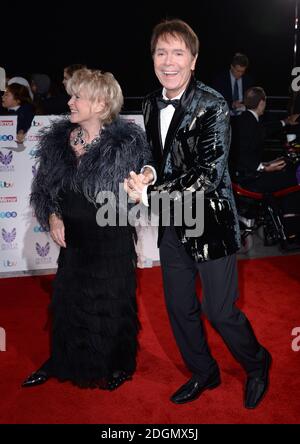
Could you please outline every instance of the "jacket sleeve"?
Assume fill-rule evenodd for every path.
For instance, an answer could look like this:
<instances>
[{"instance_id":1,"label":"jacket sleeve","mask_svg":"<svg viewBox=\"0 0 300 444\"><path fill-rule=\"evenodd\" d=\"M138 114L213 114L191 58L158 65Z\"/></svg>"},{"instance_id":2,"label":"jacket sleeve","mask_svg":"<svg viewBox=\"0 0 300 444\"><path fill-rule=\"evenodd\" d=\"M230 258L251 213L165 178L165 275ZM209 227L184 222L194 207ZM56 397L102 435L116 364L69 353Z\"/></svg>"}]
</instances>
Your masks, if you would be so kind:
<instances>
[{"instance_id":1,"label":"jacket sleeve","mask_svg":"<svg viewBox=\"0 0 300 444\"><path fill-rule=\"evenodd\" d=\"M189 127L182 132L178 137L181 149L193 154L193 158L192 165L182 174L173 180L168 181L156 186L149 186L147 192L149 194L156 191L172 193L177 191L181 193L185 191L193 192L198 191L209 193L215 190L218 186L222 177L227 164L231 135L231 131L229 121L230 118L228 106L225 100L222 98L217 100L205 109L200 109L197 116L192 121ZM170 161L170 155L166 162Z\"/></svg>"},{"instance_id":2,"label":"jacket sleeve","mask_svg":"<svg viewBox=\"0 0 300 444\"><path fill-rule=\"evenodd\" d=\"M153 157L151 148L147 140L146 136L145 131L136 125L135 126L135 131L133 132L134 136L135 148L135 153L132 157L134 163L133 168L134 171L138 172L146 165L150 165L154 167Z\"/></svg>"},{"instance_id":3,"label":"jacket sleeve","mask_svg":"<svg viewBox=\"0 0 300 444\"><path fill-rule=\"evenodd\" d=\"M49 228L49 215L55 212L58 216L60 213L58 195L58 190L60 186L59 182L55 179L55 168L58 163L58 159L54 152L53 146L49 143L49 139L51 139L51 135L44 133L41 139L36 156L37 160L36 169L36 173L33 179L31 188L30 203L41 226L47 229Z\"/></svg>"},{"instance_id":4,"label":"jacket sleeve","mask_svg":"<svg viewBox=\"0 0 300 444\"><path fill-rule=\"evenodd\" d=\"M34 111L32 106L28 104L21 106L18 111L17 126L17 132L23 129L24 133L27 133L31 126L34 116Z\"/></svg>"},{"instance_id":5,"label":"jacket sleeve","mask_svg":"<svg viewBox=\"0 0 300 444\"><path fill-rule=\"evenodd\" d=\"M231 158L232 168L234 172L238 172L253 178L258 177L259 173L257 169L262 159L262 151L260 148L260 133L259 126L251 116L249 119L248 111L246 115L237 116L232 133L233 135L231 151L232 149Z\"/></svg>"}]
</instances>

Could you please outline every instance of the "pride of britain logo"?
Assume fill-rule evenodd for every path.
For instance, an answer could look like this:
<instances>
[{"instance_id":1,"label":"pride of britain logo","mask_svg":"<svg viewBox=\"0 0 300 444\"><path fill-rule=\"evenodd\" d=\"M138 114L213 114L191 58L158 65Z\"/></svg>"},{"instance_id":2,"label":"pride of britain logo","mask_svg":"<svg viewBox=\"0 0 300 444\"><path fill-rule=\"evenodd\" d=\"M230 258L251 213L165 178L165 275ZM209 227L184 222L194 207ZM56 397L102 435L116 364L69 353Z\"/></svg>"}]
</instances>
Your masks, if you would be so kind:
<instances>
[{"instance_id":1,"label":"pride of britain logo","mask_svg":"<svg viewBox=\"0 0 300 444\"><path fill-rule=\"evenodd\" d=\"M39 256L35 261L37 265L42 264L47 264L51 263L52 259L51 257L48 257L48 255L50 251L50 243L48 242L44 245L39 244L41 243L36 242L35 244L35 248L38 255Z\"/></svg>"},{"instance_id":2,"label":"pride of britain logo","mask_svg":"<svg viewBox=\"0 0 300 444\"><path fill-rule=\"evenodd\" d=\"M14 152L10 151L7 153L3 153L1 150L0 152L0 172L14 172L14 167L11 163L13 159L13 153Z\"/></svg>"},{"instance_id":3,"label":"pride of britain logo","mask_svg":"<svg viewBox=\"0 0 300 444\"><path fill-rule=\"evenodd\" d=\"M1 232L2 240L5 242L1 244L1 249L2 251L11 250L16 250L18 247L17 243L14 243L17 233L16 228L14 228L10 231L5 229L6 228L2 228Z\"/></svg>"}]
</instances>

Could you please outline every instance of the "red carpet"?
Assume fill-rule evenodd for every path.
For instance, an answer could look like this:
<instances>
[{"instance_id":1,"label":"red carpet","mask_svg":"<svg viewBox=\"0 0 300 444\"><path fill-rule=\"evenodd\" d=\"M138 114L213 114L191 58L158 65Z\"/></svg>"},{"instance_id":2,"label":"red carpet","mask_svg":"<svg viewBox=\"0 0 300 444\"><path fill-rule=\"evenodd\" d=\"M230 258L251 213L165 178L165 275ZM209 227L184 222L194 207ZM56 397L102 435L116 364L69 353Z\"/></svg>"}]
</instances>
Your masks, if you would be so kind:
<instances>
[{"instance_id":1,"label":"red carpet","mask_svg":"<svg viewBox=\"0 0 300 444\"><path fill-rule=\"evenodd\" d=\"M160 424L235 423L300 423L300 353L292 350L292 329L300 326L300 255L239 261L239 273L241 295L239 305L249 318L259 339L270 351L273 357L269 392L260 406L254 411L243 408L243 389L245 374L239 365L232 357L222 340L209 324L205 323L211 349L221 368L222 384L216 390L205 392L196 402L177 406L170 403L168 398L188 376L178 352L170 330L163 299L160 268L139 270L139 302L142 331L140 335L140 350L138 358L138 369L133 380L112 393L95 390L84 390L76 388L69 383L60 383L52 379L42 386L26 389L20 387L22 380L48 357L49 337L47 312L53 276L46 276L0 279L1 306L0 324L6 331L7 351L0 353L0 423L77 423L120 424L127 423Z\"/></svg>"}]
</instances>

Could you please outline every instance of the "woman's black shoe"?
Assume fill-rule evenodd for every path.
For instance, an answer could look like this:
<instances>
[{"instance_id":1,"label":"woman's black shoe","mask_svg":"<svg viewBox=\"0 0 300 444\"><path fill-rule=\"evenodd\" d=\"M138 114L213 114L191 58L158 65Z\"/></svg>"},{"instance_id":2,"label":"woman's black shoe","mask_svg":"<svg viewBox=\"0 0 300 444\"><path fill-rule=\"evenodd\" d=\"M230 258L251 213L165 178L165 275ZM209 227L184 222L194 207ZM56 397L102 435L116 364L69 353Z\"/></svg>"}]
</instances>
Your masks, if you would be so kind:
<instances>
[{"instance_id":1,"label":"woman's black shoe","mask_svg":"<svg viewBox=\"0 0 300 444\"><path fill-rule=\"evenodd\" d=\"M28 376L22 384L22 387L31 387L33 386L42 384L46 382L49 378L49 377L46 372L38 370L30 375L31 376Z\"/></svg>"},{"instance_id":2,"label":"woman's black shoe","mask_svg":"<svg viewBox=\"0 0 300 444\"><path fill-rule=\"evenodd\" d=\"M132 376L123 371L121 371L110 379L107 384L107 389L111 391L115 390L116 389L125 382L132 379Z\"/></svg>"}]
</instances>

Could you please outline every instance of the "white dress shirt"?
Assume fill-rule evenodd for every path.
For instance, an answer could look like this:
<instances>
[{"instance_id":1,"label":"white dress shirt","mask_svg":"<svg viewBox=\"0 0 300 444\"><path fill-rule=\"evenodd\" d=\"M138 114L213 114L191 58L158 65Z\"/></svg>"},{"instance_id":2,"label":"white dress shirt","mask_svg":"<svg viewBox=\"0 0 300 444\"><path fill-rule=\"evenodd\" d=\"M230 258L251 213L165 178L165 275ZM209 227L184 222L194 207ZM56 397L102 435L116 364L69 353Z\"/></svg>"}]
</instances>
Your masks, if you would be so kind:
<instances>
[{"instance_id":1,"label":"white dress shirt","mask_svg":"<svg viewBox=\"0 0 300 444\"><path fill-rule=\"evenodd\" d=\"M237 79L238 89L238 96L239 96L238 100L242 102L243 100L243 94L242 79L241 77L238 79L235 78L230 70L231 87L232 91L232 95L233 97L234 87L236 81Z\"/></svg>"},{"instance_id":2,"label":"white dress shirt","mask_svg":"<svg viewBox=\"0 0 300 444\"><path fill-rule=\"evenodd\" d=\"M175 110L174 106L171 104L160 110L160 119L161 137L162 145L164 148L166 136L172 119L174 114ZM169 100L169 99L166 95L166 91L164 87L163 89L162 94L164 100ZM179 99L181 98L184 92L183 90L180 94L173 98L172 99L172 100Z\"/></svg>"},{"instance_id":3,"label":"white dress shirt","mask_svg":"<svg viewBox=\"0 0 300 444\"><path fill-rule=\"evenodd\" d=\"M230 69L230 78L231 82L232 96L233 96L235 82L236 82L237 79L238 91L238 96L239 96L238 100L241 102L243 102L243 88L242 77L241 77L238 79L235 78ZM234 110L230 110L230 115L233 116L240 115L244 110L245 112L246 108L244 105L241 105L240 107Z\"/></svg>"},{"instance_id":4,"label":"white dress shirt","mask_svg":"<svg viewBox=\"0 0 300 444\"><path fill-rule=\"evenodd\" d=\"M162 145L164 148L167 133L172 119L175 111L175 107L171 104L160 110L160 123L161 137ZM143 203L145 206L149 206L148 198L147 193L147 187L146 185L143 189L141 198ZM166 92L165 88L163 88L162 95L163 99L168 100L170 99L166 96ZM175 97L172 98L172 100L179 99L181 98L184 92L183 90L180 94ZM156 176L155 179L156 181Z\"/></svg>"}]
</instances>

